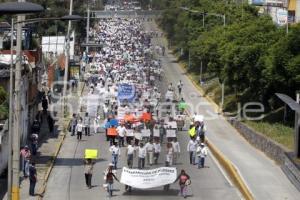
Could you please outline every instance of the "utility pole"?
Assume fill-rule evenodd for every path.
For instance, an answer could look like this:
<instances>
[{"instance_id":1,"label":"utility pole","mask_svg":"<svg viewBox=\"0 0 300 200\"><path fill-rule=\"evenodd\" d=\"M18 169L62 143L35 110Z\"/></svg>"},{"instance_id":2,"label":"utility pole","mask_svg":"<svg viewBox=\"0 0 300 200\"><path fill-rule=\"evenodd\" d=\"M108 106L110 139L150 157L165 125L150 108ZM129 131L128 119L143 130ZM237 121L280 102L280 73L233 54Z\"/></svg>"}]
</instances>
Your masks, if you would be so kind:
<instances>
[{"instance_id":1,"label":"utility pole","mask_svg":"<svg viewBox=\"0 0 300 200\"><path fill-rule=\"evenodd\" d=\"M19 200L20 198L19 180L20 176L20 144L21 130L22 130L20 126L21 124L21 118L22 114L21 109L21 96L20 92L21 86L21 79L22 57L22 52L21 54L22 46L22 25L21 23L17 23L17 27L16 50L16 55L15 78L15 94L14 117L14 128L13 141L12 146L13 144L13 149L12 154L13 152L12 163L12 200ZM19 15L18 14L17 20L18 22L23 20L25 16ZM23 0L18 0L18 2L26 2Z\"/></svg>"},{"instance_id":2,"label":"utility pole","mask_svg":"<svg viewBox=\"0 0 300 200\"><path fill-rule=\"evenodd\" d=\"M86 43L88 44L89 42L89 35L90 21L90 5L88 0L87 2L88 5L87 10L87 20L86 35ZM88 54L89 49L88 45L86 47L86 51Z\"/></svg>"},{"instance_id":3,"label":"utility pole","mask_svg":"<svg viewBox=\"0 0 300 200\"><path fill-rule=\"evenodd\" d=\"M13 56L14 55L13 53L14 29L14 20L12 16L11 23L11 55L10 74L10 80L9 107L9 129L8 148L8 153L9 151L8 160L8 185L7 196L7 200L11 200L12 198L12 153L13 151L12 150L13 130L13 100L14 96L13 85L14 78L13 74L14 69Z\"/></svg>"},{"instance_id":4,"label":"utility pole","mask_svg":"<svg viewBox=\"0 0 300 200\"><path fill-rule=\"evenodd\" d=\"M62 118L64 118L66 110L66 98L68 82L68 74L70 51L70 40L71 24L71 20L68 22L68 26L66 38L66 43L65 54L66 56L65 61L64 78L64 82L63 80L64 85L63 90L63 103ZM73 7L73 0L70 0L70 6L69 15L72 15ZM75 39L74 37L73 39Z\"/></svg>"}]
</instances>

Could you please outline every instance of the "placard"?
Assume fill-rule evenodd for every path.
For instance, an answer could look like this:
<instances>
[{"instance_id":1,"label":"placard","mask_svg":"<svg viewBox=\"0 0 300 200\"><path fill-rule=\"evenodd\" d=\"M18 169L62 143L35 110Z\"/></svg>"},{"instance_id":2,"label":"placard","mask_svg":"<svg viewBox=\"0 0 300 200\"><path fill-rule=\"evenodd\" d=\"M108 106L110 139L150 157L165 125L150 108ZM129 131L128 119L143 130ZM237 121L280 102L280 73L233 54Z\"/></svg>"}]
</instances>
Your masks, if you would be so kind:
<instances>
[{"instance_id":1,"label":"placard","mask_svg":"<svg viewBox=\"0 0 300 200\"><path fill-rule=\"evenodd\" d=\"M85 159L97 159L98 157L98 150L96 149L85 149Z\"/></svg>"},{"instance_id":2,"label":"placard","mask_svg":"<svg viewBox=\"0 0 300 200\"><path fill-rule=\"evenodd\" d=\"M159 129L153 129L153 137L160 137L160 133Z\"/></svg>"},{"instance_id":3,"label":"placard","mask_svg":"<svg viewBox=\"0 0 300 200\"><path fill-rule=\"evenodd\" d=\"M176 130L171 129L167 129L166 132L166 137L169 138L175 138L176 136Z\"/></svg>"},{"instance_id":4,"label":"placard","mask_svg":"<svg viewBox=\"0 0 300 200\"><path fill-rule=\"evenodd\" d=\"M126 136L131 137L135 136L134 135L133 129L126 129Z\"/></svg>"},{"instance_id":5,"label":"placard","mask_svg":"<svg viewBox=\"0 0 300 200\"><path fill-rule=\"evenodd\" d=\"M142 129L141 133L142 131L142 135L143 139L145 137L150 137L151 133L150 129Z\"/></svg>"}]
</instances>

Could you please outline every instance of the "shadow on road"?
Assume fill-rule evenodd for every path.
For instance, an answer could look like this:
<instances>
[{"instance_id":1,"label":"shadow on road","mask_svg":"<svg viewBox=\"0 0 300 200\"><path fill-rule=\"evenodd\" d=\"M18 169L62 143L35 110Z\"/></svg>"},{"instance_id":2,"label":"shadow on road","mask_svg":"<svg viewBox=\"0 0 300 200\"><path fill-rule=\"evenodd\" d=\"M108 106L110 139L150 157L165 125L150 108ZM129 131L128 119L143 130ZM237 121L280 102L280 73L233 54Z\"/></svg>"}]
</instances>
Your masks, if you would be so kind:
<instances>
[{"instance_id":1,"label":"shadow on road","mask_svg":"<svg viewBox=\"0 0 300 200\"><path fill-rule=\"evenodd\" d=\"M126 195L131 196L178 196L179 190L173 189L171 189L167 191L163 190L163 187L160 191L159 189L153 190L144 190L132 189L132 191L130 192L124 192L123 195L128 196Z\"/></svg>"},{"instance_id":2,"label":"shadow on road","mask_svg":"<svg viewBox=\"0 0 300 200\"><path fill-rule=\"evenodd\" d=\"M83 166L84 164L84 159L82 158L56 158L55 162L55 166ZM95 163L108 161L105 159L99 158L101 159L98 159L94 160Z\"/></svg>"}]
</instances>

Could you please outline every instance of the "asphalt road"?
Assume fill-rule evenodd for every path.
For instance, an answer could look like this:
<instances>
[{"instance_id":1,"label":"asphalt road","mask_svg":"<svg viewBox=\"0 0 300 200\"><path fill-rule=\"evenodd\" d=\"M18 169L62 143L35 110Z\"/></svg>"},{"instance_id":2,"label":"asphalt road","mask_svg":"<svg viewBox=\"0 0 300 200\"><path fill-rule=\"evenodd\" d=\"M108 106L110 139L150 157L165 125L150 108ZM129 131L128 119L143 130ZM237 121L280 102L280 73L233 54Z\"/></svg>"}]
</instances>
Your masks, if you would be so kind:
<instances>
[{"instance_id":1,"label":"asphalt road","mask_svg":"<svg viewBox=\"0 0 300 200\"><path fill-rule=\"evenodd\" d=\"M197 89L185 74L185 71L181 68L172 54L168 54L161 58L167 79L175 85L181 79L183 83L183 95L187 103L197 109L193 110L199 114L203 114L205 119L208 130L207 135L211 142L228 157L238 169L245 182L249 187L254 196L255 199L264 200L284 200L282 199L296 200L300 198L300 193L288 179L282 171L279 165L251 145L220 115L216 114L214 109L206 99L201 97ZM147 24L148 29L154 30L157 28L155 24ZM159 39L154 40L158 45L162 45L163 41Z\"/></svg>"},{"instance_id":2,"label":"asphalt road","mask_svg":"<svg viewBox=\"0 0 300 200\"><path fill-rule=\"evenodd\" d=\"M83 136L83 141L78 142L76 138L69 135L67 136L61 149L49 179L44 197L45 200L78 200L87 199L92 200L109 198L106 191L102 187L103 181L103 172L111 161L111 156L108 150L110 145L105 139L104 132L89 136ZM197 169L196 167L189 164L189 158L186 149L188 138L188 134L184 131L179 133L178 138L182 151L178 164L176 166L178 170L185 169L192 179L192 184L189 188L188 195L188 199L207 200L207 199L214 200L224 199L225 200L233 200L242 199L237 189L232 185L215 159L210 153L206 160L206 167L202 169ZM159 199L183 199L178 194L178 183L172 184L169 191L163 191L162 187L145 190L134 189L130 194L125 192L125 186L115 181L114 187L115 189L113 199L131 200L140 199L146 200ZM84 151L86 148L98 149L100 156L95 165L92 181L93 189L89 189L85 186L83 161ZM126 166L125 148L121 149L122 154L118 166L117 178L120 177L121 167ZM164 152L160 157L158 166L152 166L152 168L164 165ZM165 79L161 87L166 87L167 80ZM134 159L134 167L137 167L137 158ZM164 63L166 68L170 67L170 63ZM87 96L87 91L84 91L83 96ZM147 164L145 168L151 168ZM165 150L165 143L162 149Z\"/></svg>"},{"instance_id":3,"label":"asphalt road","mask_svg":"<svg viewBox=\"0 0 300 200\"><path fill-rule=\"evenodd\" d=\"M53 200L60 199L64 200L101 199L108 197L102 186L104 182L103 177L103 172L111 161L111 156L108 151L109 147L109 143L105 139L104 133L98 133L91 136L84 136L82 141L78 142L74 136L67 136L62 147L48 182L44 199L49 200ZM182 149L182 153L177 166L177 170L185 169L192 179L192 184L189 190L189 199L227 199L229 200L240 199L239 193L236 188L230 184L222 172L219 166L210 153L206 162L206 168L202 169L198 169L194 166L189 165L188 154L186 150L188 139L186 132L180 132L179 136L179 141ZM159 199L163 198L168 199L181 199L178 195L178 183L171 185L171 191L165 192L162 187L146 190L140 190L134 189L131 194L126 193L122 184L116 182L115 185L114 199L140 199L141 197L146 200L155 198ZM88 189L85 184L83 169L83 162L84 150L88 148L98 149L100 156L95 165L93 179L92 181L93 185L93 189ZM120 159L119 168L117 175L120 179L121 166L126 166L125 150L126 149L122 148L122 154ZM164 156L160 156L159 166L164 166ZM134 166L137 167L137 159L135 157ZM145 167L150 169L150 166Z\"/></svg>"}]
</instances>

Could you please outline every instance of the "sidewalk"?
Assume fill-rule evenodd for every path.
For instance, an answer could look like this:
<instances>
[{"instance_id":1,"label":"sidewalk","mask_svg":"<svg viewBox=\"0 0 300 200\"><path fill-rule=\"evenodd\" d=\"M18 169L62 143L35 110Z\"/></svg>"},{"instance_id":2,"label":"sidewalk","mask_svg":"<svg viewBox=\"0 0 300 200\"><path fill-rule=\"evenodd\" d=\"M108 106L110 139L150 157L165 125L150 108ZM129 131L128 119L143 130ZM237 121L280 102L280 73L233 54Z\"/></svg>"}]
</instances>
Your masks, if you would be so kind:
<instances>
[{"instance_id":1,"label":"sidewalk","mask_svg":"<svg viewBox=\"0 0 300 200\"><path fill-rule=\"evenodd\" d=\"M64 137L64 132L63 127L65 127L68 122L68 119L61 119L60 106L54 106L54 109L49 112L54 112L58 118L59 119L55 120L54 130L52 134L49 131L47 120L45 114L43 117L43 121L41 124L39 143L37 154L33 159L36 163L37 174L38 180L35 188L35 192L36 196L29 196L29 180L22 177L22 173L20 173L21 178L20 189L20 199L25 200L30 200L37 199L39 196L47 176L51 164L54 160L54 156L60 144ZM84 83L80 82L76 92L72 93L72 97L67 101L72 105L74 109L77 109L78 95L80 95L84 87ZM58 105L53 102L49 107L52 105ZM7 199L6 194L4 199ZM60 101L55 102L59 103Z\"/></svg>"}]
</instances>

